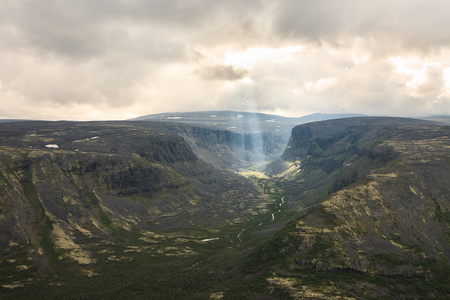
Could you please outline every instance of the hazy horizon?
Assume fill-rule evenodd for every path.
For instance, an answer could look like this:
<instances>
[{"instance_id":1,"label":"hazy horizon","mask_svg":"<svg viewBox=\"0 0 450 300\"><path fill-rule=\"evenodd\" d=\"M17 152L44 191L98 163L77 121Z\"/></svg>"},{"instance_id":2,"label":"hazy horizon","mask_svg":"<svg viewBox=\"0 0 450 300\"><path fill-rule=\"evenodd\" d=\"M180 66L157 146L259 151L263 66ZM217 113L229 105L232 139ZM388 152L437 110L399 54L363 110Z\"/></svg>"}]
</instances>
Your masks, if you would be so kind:
<instances>
[{"instance_id":1,"label":"hazy horizon","mask_svg":"<svg viewBox=\"0 0 450 300\"><path fill-rule=\"evenodd\" d=\"M353 113L328 113L314 112L309 114L301 115L284 116L284 115L274 113L270 113L251 111L225 110L206 110L204 111L183 111L185 112L177 111L146 114L145 114L130 118L124 119L91 119L87 120L71 119L44 119L4 118L0 118L0 121L63 121L74 122L81 121L79 122L98 121L132 121L136 119L140 119L142 117L151 116L166 115L170 117L172 115L184 114L207 113L232 112L239 113L262 114L287 118L294 119L298 119L310 117L317 115L326 116L337 116L360 117L382 117L405 118L414 118L418 119L431 118L446 117L450 118L450 115L444 114L434 114L411 116L380 115L359 114ZM154 120L160 120L159 118Z\"/></svg>"},{"instance_id":2,"label":"hazy horizon","mask_svg":"<svg viewBox=\"0 0 450 300\"><path fill-rule=\"evenodd\" d=\"M371 115L355 114L350 113L340 114L341 113L334 114L315 112L310 114L295 116L284 116L280 114L272 113L268 113L253 111L246 111L230 110L224 109L226 110L215 110L193 111L179 111L163 112L157 113L145 114L130 118L124 119L109 119L99 120L93 119L87 121L124 121L136 119L142 117L154 115L167 115L187 114L198 113L208 113L231 112L240 113L259 114L264 114L283 117L290 118L299 118L316 115L350 115L367 116ZM21 121L19 120L30 121L78 121L75 119L62 119L58 120L42 119L28 119L18 118L16 119L0 118L0 120L16 120Z\"/></svg>"}]
</instances>

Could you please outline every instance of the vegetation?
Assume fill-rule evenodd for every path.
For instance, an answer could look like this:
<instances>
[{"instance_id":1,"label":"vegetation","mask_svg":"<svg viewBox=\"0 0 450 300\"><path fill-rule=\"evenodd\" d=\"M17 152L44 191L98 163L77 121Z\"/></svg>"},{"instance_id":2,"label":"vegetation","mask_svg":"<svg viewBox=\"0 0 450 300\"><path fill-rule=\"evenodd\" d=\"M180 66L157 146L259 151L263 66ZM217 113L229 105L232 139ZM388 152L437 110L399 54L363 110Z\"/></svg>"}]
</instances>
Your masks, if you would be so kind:
<instances>
[{"instance_id":1,"label":"vegetation","mask_svg":"<svg viewBox=\"0 0 450 300\"><path fill-rule=\"evenodd\" d=\"M0 295L2 299L141 298L164 299L254 299L351 298L380 299L401 296L407 298L448 298L450 294L449 202L449 129L412 120L381 118L357 118L307 124L294 129L292 139L281 160L273 163L271 170L264 174L253 170L238 174L204 164L180 137L149 123L108 122L90 123L26 123L4 124L0 133ZM45 149L45 143L58 143L60 149ZM207 146L208 137L202 136L203 145ZM197 135L206 133L198 129Z\"/></svg>"}]
</instances>

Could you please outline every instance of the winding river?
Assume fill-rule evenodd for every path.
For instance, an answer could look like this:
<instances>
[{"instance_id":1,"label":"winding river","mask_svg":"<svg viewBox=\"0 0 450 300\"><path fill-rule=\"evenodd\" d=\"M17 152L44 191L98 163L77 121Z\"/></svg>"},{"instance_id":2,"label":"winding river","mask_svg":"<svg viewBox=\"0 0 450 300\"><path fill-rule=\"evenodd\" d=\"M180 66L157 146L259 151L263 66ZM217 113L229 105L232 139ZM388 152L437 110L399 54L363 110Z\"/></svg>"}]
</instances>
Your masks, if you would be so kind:
<instances>
[{"instance_id":1,"label":"winding river","mask_svg":"<svg viewBox=\"0 0 450 300\"><path fill-rule=\"evenodd\" d=\"M282 204L283 206L285 202L284 200L284 196L280 199L281 201L279 204L280 209L278 209L278 213L282 212L281 211ZM276 214L272 213L272 218L270 222L271 222L275 220L275 215Z\"/></svg>"},{"instance_id":2,"label":"winding river","mask_svg":"<svg viewBox=\"0 0 450 300\"><path fill-rule=\"evenodd\" d=\"M239 247L241 242L242 242L241 235L245 230L245 227L237 236L237 237L239 241L238 245L236 246ZM281 208L285 203L284 199L285 197L283 196L280 200L282 201L279 203L279 207ZM272 219L268 222L273 222L275 219L275 213L271 213ZM278 209L278 213L282 212L281 211L281 210L282 209ZM262 225L262 223L258 224L261 225Z\"/></svg>"},{"instance_id":3,"label":"winding river","mask_svg":"<svg viewBox=\"0 0 450 300\"><path fill-rule=\"evenodd\" d=\"M242 229L242 230L237 236L237 237L239 241L238 245L236 246L239 247L241 242L242 241L240 237L241 235L245 230L246 229Z\"/></svg>"}]
</instances>

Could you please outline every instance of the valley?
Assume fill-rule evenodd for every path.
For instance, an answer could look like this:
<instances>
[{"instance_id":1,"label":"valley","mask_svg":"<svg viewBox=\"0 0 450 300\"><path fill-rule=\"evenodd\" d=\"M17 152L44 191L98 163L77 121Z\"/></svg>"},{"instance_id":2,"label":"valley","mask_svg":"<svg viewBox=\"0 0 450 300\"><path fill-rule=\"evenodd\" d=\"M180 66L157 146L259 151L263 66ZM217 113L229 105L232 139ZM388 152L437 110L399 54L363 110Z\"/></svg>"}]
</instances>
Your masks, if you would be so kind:
<instances>
[{"instance_id":1,"label":"valley","mask_svg":"<svg viewBox=\"0 0 450 300\"><path fill-rule=\"evenodd\" d=\"M359 117L329 120L300 124L267 115L260 121L251 120L246 126L262 130L232 130L224 123L231 113L209 112L208 124L199 123L202 115L181 116L174 115L130 121L104 122L49 122L37 121L0 123L0 294L4 299L137 298L169 299L375 299L402 296L406 298L444 298L450 294L447 278L450 274L450 196L448 183L450 179L450 129L447 125L416 119ZM257 116L233 112L233 116L239 120Z\"/></svg>"},{"instance_id":2,"label":"valley","mask_svg":"<svg viewBox=\"0 0 450 300\"><path fill-rule=\"evenodd\" d=\"M144 116L134 119L144 125L151 120L152 127L156 126L175 133L183 137L189 144L195 153L204 161L222 169L231 169L235 171L260 170L268 163L278 158L284 150L290 137L292 128L297 125L309 122L360 116L355 114L314 114L296 118L290 118L267 114L230 111L212 111L208 112L169 113Z\"/></svg>"}]
</instances>

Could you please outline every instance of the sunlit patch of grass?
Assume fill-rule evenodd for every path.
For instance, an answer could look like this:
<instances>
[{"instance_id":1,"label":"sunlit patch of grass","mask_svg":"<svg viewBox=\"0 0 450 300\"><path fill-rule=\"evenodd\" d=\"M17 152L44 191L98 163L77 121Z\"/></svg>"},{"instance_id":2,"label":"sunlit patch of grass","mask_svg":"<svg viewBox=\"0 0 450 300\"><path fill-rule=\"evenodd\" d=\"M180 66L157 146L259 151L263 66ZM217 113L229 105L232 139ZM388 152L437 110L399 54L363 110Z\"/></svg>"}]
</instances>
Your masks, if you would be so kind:
<instances>
[{"instance_id":1,"label":"sunlit patch of grass","mask_svg":"<svg viewBox=\"0 0 450 300\"><path fill-rule=\"evenodd\" d=\"M269 178L265 173L251 170L249 170L245 171L239 172L239 174L245 177L250 178L264 179L268 179Z\"/></svg>"}]
</instances>

